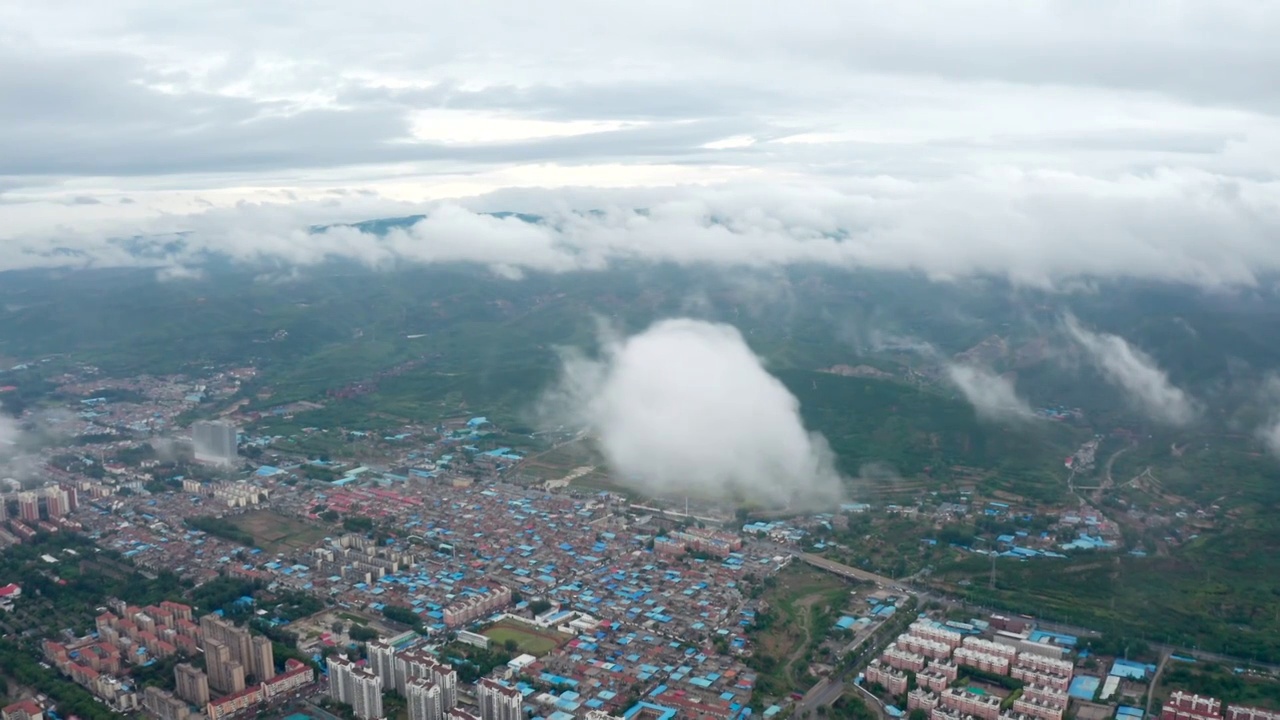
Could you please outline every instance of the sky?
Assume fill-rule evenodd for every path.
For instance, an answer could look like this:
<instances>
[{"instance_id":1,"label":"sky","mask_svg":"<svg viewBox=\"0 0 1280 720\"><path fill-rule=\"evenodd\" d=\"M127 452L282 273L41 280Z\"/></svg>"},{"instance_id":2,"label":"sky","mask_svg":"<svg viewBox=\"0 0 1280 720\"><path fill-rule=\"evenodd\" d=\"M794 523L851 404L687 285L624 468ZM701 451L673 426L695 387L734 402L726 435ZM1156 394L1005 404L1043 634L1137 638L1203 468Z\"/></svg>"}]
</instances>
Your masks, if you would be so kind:
<instances>
[{"instance_id":1,"label":"sky","mask_svg":"<svg viewBox=\"0 0 1280 720\"><path fill-rule=\"evenodd\" d=\"M190 0L185 2L13 0L0 7L0 243L21 248L0 269L47 263L30 247L95 243L108 236L199 229L233 255L263 246L292 246L306 224L422 212L445 200L473 210L664 207L695 219L713 214L751 224L754 244L729 250L732 263L767 245L765 263L813 261L912 267L935 274L999 272L1035 285L1055 282L1060 274L1137 274L1205 284L1251 284L1259 271L1279 270L1280 184L1274 173L1280 154L1280 5L1247 0L1117 3L1112 0L908 0L892 3L846 0L609 3L551 0L526 8L485 0L464 3ZM649 238L608 238L602 252L597 229L557 240L600 263ZM696 228L666 226L657 256L682 262L724 262L724 247L670 248L672 235ZM859 233L861 247L796 249L794 241L843 232ZM99 264L124 261L99 247ZM581 267L561 257L552 268Z\"/></svg>"}]
</instances>

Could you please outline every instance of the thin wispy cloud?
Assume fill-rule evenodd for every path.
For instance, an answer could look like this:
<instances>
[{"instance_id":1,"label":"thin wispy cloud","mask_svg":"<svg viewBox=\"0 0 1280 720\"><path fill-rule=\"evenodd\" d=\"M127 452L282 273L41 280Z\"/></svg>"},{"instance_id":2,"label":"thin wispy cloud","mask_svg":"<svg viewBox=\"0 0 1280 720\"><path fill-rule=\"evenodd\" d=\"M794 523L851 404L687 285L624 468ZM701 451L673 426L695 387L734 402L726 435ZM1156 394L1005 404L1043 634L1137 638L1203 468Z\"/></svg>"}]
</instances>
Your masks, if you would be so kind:
<instances>
[{"instance_id":1,"label":"thin wispy cloud","mask_svg":"<svg viewBox=\"0 0 1280 720\"><path fill-rule=\"evenodd\" d=\"M1068 334L1079 346L1104 377L1122 391L1134 406L1154 421L1173 426L1187 425L1196 419L1198 408L1193 398L1170 381L1166 372L1160 368L1154 359L1119 336L1087 330L1073 315L1065 315L1063 324Z\"/></svg>"},{"instance_id":2,"label":"thin wispy cloud","mask_svg":"<svg viewBox=\"0 0 1280 720\"><path fill-rule=\"evenodd\" d=\"M951 382L964 396L974 408L979 417L996 421L1027 420L1034 417L1033 411L1027 401L1018 395L1013 381L984 368L973 365L952 363L946 366L947 376Z\"/></svg>"}]
</instances>

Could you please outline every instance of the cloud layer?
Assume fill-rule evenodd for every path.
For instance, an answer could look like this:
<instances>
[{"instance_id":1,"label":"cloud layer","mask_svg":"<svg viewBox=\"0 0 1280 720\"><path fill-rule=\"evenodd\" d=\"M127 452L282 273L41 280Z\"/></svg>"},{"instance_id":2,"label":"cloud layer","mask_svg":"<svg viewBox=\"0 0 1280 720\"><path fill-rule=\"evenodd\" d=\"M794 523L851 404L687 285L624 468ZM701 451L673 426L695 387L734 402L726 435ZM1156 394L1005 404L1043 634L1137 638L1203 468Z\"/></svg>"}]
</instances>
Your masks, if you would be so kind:
<instances>
[{"instance_id":1,"label":"cloud layer","mask_svg":"<svg viewBox=\"0 0 1280 720\"><path fill-rule=\"evenodd\" d=\"M599 360L573 354L566 361L562 382L550 399L557 419L587 428L605 455L617 480L643 493L662 496L688 496L737 501L775 507L827 507L843 495L842 483L824 438L803 428L797 399L765 369L734 327L694 320L676 319L659 322L632 337L607 341Z\"/></svg>"},{"instance_id":2,"label":"cloud layer","mask_svg":"<svg viewBox=\"0 0 1280 720\"><path fill-rule=\"evenodd\" d=\"M664 209L666 214L593 230L580 227L505 268L558 268L630 253L682 262L784 263L813 262L917 268L942 276L993 271L1038 284L1069 274L1118 274L1235 284L1275 269L1280 189L1272 160L1280 150L1280 90L1268 79L1279 62L1280 6L1243 0L1194 0L1138 10L1097 0L1052 0L1015 7L985 0L816 1L779 8L763 2L646 3L642 5L549 0L534 13L513 13L497 0L478 0L425 13L407 0L387 0L364 12L234 0L172 8L138 0L13 0L0 5L0 95L21 112L0 113L0 234L6 267L56 262L40 254L47 239L103 264L129 262L101 240L165 228L202 231L198 244L236 254L307 255L325 244L300 232L309 222L375 217L383 210L507 189L497 210L541 187L551 207ZM488 265L504 246L480 237L475 254ZM341 255L397 255L364 245L337 249ZM730 219L731 230L706 231L705 217ZM628 188L628 197L592 193L603 188ZM636 249L612 249L619 231Z\"/></svg>"},{"instance_id":3,"label":"cloud layer","mask_svg":"<svg viewBox=\"0 0 1280 720\"><path fill-rule=\"evenodd\" d=\"M1025 174L912 182L877 180L845 181L842 186L741 184L634 191L502 193L465 204L398 205L356 199L331 207L321 204L256 204L115 227L117 237L152 236L165 243L181 234L182 246L153 247L145 263L194 269L211 253L245 263L304 266L327 260L347 260L382 268L401 263L473 262L507 273L593 270L630 260L751 268L809 264L919 271L939 279L989 274L1004 276L1020 284L1047 287L1080 277L1129 277L1184 282L1210 287L1249 285L1280 271L1280 204L1263 185L1232 185L1214 176L1161 174L1112 180ZM8 240L0 269L57 265L123 266L142 262L104 231L64 231L54 235L29 235ZM342 226L314 233L312 223L363 219L405 211L424 211L428 217L412 226L380 235ZM482 210L530 210L546 218L540 225L482 214Z\"/></svg>"},{"instance_id":4,"label":"cloud layer","mask_svg":"<svg viewBox=\"0 0 1280 720\"><path fill-rule=\"evenodd\" d=\"M1071 314L1064 317L1064 327L1106 379L1123 391L1132 404L1154 421L1173 426L1187 425L1197 417L1197 406L1194 400L1184 391L1171 383L1166 372L1159 367L1155 360L1119 336L1091 331L1085 328Z\"/></svg>"}]
</instances>

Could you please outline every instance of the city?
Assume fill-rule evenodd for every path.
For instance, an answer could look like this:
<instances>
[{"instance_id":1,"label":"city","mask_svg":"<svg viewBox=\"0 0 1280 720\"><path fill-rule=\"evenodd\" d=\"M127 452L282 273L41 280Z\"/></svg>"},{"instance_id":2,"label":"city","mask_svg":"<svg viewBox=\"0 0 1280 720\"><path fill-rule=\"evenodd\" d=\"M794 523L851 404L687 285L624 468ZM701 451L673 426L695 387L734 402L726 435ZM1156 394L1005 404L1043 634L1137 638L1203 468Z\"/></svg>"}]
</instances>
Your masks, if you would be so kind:
<instances>
[{"instance_id":1,"label":"city","mask_svg":"<svg viewBox=\"0 0 1280 720\"><path fill-rule=\"evenodd\" d=\"M198 590L227 584L220 608L168 599L142 606L107 597L85 633L37 638L44 662L122 715L138 711L161 720L219 719L275 712L303 717L406 718L728 718L802 716L855 698L886 718L921 712L936 720L1004 720L1162 716L1162 720L1266 720L1270 710L1189 694L1158 682L1167 662L1197 663L1192 655L1164 651L1155 664L1134 663L1086 649L1094 644L1023 616L972 616L936 591L844 564L838 533L853 524L930 513L941 521L975 511L996 520L1024 512L1002 502L957 497L937 505L847 503L836 512L759 521L681 505L634 502L621 494L527 476L516 452L480 449L509 438L485 418L463 418L372 440L353 434L362 464L288 451L300 438L243 436L229 420L195 422L188 451L170 447L161 459L146 436L174 434L174 420L206 394L230 395L251 372L243 368L198 379L93 380L94 368L64 379L66 393L89 396L66 432L73 437L101 437L97 459L70 446L45 449L50 483L5 494L4 544L46 547L58 536L83 537L90 545L42 554L40 572L88 562L86 547L110 554L115 572L172 573ZM771 637L761 617L819 598L826 606L782 671L770 658ZM989 541L992 550L958 549L1042 563L1059 552L1021 551L1032 539L1021 533ZM57 700L36 695L5 707L5 720L56 712ZM1119 539L1105 519L1079 512L1057 521L1071 539L1082 516L1093 537ZM778 596L773 588L800 588L815 575L828 578L814 596ZM20 611L26 598L19 583L5 587L7 612ZM106 397L124 390L135 394L120 402Z\"/></svg>"}]
</instances>

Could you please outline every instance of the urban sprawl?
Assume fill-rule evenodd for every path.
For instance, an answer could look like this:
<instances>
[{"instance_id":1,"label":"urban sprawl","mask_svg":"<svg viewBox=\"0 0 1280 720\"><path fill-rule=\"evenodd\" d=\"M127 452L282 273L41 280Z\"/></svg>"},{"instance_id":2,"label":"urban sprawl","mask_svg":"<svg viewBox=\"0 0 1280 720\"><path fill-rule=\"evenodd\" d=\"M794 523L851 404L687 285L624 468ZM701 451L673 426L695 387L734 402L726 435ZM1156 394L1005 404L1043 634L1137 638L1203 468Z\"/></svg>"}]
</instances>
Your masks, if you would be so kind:
<instances>
[{"instance_id":1,"label":"urban sprawl","mask_svg":"<svg viewBox=\"0 0 1280 720\"><path fill-rule=\"evenodd\" d=\"M46 667L73 681L116 712L172 720L243 717L463 719L708 718L784 717L820 713L848 693L882 716L938 720L1105 720L1280 720L1268 710L1173 690L1156 692L1165 663L1196 663L1190 655L1167 654L1158 665L1096 655L1083 647L1080 635L1021 616L976 611L956 620L957 607L896 581L813 554L824 549L823 533L857 515L926 513L919 506L851 504L824 514L769 520L691 512L687 504L641 505L618 493L574 484L585 468L536 482L520 475L524 456L499 442L504 434L484 417L460 417L389 434L310 426L286 436L236 431L277 417L302 422L319 403L297 403L250 412L234 406L217 420L188 422L193 411L234 394L255 375L251 368L209 372L207 377L104 379L94 368L82 367L55 380L71 411L25 421L47 423L66 441L33 449L35 473L2 482L0 546L39 545L74 535L92 544L43 554L43 575L90 562L153 578L170 571L196 591L218 583L247 590L216 609L176 598L142 606L104 597L90 628L27 639ZM837 575L846 585L821 657L810 664L815 684L782 695L761 691L766 668L754 661L762 617L779 615L764 589L798 568ZM1059 516L1053 531L1001 536L981 552L1036 561L1076 550L1104 551L1117 536L1108 519L1087 509ZM59 719L59 697L10 679L3 720ZM20 578L0 578L0 608L11 616L36 599ZM1015 513L1007 503L976 500L930 506L927 513ZM159 666L166 677L144 685L137 678ZM1093 445L1067 463L1093 463ZM301 616L281 610L286 603L308 608ZM346 452L316 452L326 442Z\"/></svg>"}]
</instances>

